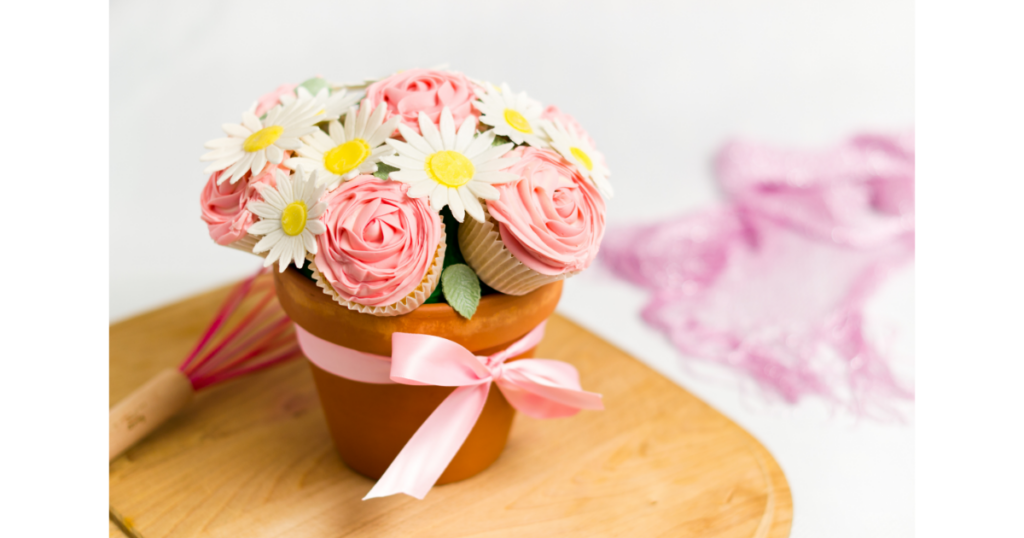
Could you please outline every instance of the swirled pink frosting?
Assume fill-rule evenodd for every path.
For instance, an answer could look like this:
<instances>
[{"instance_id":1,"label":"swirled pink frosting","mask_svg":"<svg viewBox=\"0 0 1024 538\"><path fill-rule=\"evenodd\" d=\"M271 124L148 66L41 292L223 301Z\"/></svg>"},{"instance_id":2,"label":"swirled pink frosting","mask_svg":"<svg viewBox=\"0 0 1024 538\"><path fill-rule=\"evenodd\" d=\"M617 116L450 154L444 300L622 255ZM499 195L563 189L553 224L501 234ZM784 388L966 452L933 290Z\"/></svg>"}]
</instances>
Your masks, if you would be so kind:
<instances>
[{"instance_id":1,"label":"swirled pink frosting","mask_svg":"<svg viewBox=\"0 0 1024 538\"><path fill-rule=\"evenodd\" d=\"M387 104L388 118L399 114L404 124L419 133L418 114L423 111L434 123L438 122L442 109L447 106L452 112L456 127L460 126L465 119L470 116L479 117L479 112L471 105L476 98L474 90L477 86L460 73L422 69L413 69L398 73L374 83L367 88L366 99L367 104L372 109L382 102Z\"/></svg>"},{"instance_id":2,"label":"swirled pink frosting","mask_svg":"<svg viewBox=\"0 0 1024 538\"><path fill-rule=\"evenodd\" d=\"M211 175L201 194L200 201L202 213L201 217L207 224L210 236L217 244L227 245L241 238L246 235L246 231L253 221L253 215L244 208L244 197L247 186L246 181L239 181L233 184L226 181L218 186L217 181L222 172L218 171Z\"/></svg>"},{"instance_id":3,"label":"swirled pink frosting","mask_svg":"<svg viewBox=\"0 0 1024 538\"><path fill-rule=\"evenodd\" d=\"M291 93L298 87L298 84L283 84L274 90L260 97L257 102L257 107L254 114L259 117L280 103L280 97Z\"/></svg>"},{"instance_id":4,"label":"swirled pink frosting","mask_svg":"<svg viewBox=\"0 0 1024 538\"><path fill-rule=\"evenodd\" d=\"M596 256L605 228L605 207L602 199L591 182L586 180L554 151L523 146L508 154L521 157L519 161L505 170L520 175L521 180L495 186L500 192L500 199L487 202L488 212L499 224L499 230L502 241L514 257L531 269L546 275L556 275L586 269Z\"/></svg>"},{"instance_id":5,"label":"swirled pink frosting","mask_svg":"<svg viewBox=\"0 0 1024 538\"><path fill-rule=\"evenodd\" d=\"M234 184L227 181L217 185L221 172L216 172L211 175L201 194L200 200L202 213L201 218L207 223L210 236L217 244L227 245L244 237L254 220L253 215L245 208L252 200L262 201L255 187L256 183L266 183L272 186L276 184L274 177L274 171L283 166L268 164L256 178L252 178L248 175Z\"/></svg>"},{"instance_id":6,"label":"swirled pink frosting","mask_svg":"<svg viewBox=\"0 0 1024 538\"><path fill-rule=\"evenodd\" d=\"M324 199L328 209L321 218L328 230L317 237L316 266L341 298L367 306L384 306L396 303L414 291L426 275L434 259L441 237L441 222L438 214L432 211L424 199L413 199L406 196L408 185L391 181L383 181L369 175L360 175L328 194Z\"/></svg>"}]
</instances>

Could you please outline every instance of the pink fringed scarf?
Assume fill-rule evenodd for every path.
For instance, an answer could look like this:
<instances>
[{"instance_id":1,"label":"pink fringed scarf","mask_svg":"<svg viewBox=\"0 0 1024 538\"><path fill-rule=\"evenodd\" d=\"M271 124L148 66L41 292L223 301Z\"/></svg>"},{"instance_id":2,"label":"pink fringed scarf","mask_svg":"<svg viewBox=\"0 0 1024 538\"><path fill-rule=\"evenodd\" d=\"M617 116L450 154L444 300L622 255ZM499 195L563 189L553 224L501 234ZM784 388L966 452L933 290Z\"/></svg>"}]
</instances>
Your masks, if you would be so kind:
<instances>
[{"instance_id":1,"label":"pink fringed scarf","mask_svg":"<svg viewBox=\"0 0 1024 538\"><path fill-rule=\"evenodd\" d=\"M790 402L812 394L849 405L858 414L869 414L888 398L913 399L912 389L895 379L887 360L862 332L864 300L891 268L914 257L914 152L912 132L902 136L859 135L842 146L822 152L783 150L742 143L727 144L716 160L717 177L730 201L724 206L650 225L609 231L600 256L618 275L651 289L654 296L643 312L643 318L666 333L682 353L737 368Z\"/></svg>"}]
</instances>

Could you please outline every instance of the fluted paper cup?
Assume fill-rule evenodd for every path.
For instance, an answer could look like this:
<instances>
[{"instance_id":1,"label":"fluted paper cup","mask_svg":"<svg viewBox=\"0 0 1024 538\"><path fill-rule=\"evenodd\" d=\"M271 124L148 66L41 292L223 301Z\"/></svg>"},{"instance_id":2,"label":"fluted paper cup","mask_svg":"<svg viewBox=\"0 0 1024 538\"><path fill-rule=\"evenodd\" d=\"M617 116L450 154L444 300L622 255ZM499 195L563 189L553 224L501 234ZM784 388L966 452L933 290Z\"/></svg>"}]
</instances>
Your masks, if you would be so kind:
<instances>
[{"instance_id":1,"label":"fluted paper cup","mask_svg":"<svg viewBox=\"0 0 1024 538\"><path fill-rule=\"evenodd\" d=\"M481 223L469 217L459 228L459 244L467 264L472 267L482 281L492 288L502 293L519 296L524 295L544 285L565 279L577 273L573 272L556 275L546 275L531 269L514 257L502 241L497 224L485 209L485 221Z\"/></svg>"},{"instance_id":2,"label":"fluted paper cup","mask_svg":"<svg viewBox=\"0 0 1024 538\"><path fill-rule=\"evenodd\" d=\"M265 258L270 251L266 251L261 253L254 253L253 249L262 237L250 234L246 234L245 236L227 245L229 247Z\"/></svg>"},{"instance_id":3,"label":"fluted paper cup","mask_svg":"<svg viewBox=\"0 0 1024 538\"><path fill-rule=\"evenodd\" d=\"M409 313L424 303L430 296L438 285L443 266L446 249L446 236L445 227L443 223L439 243L437 247L434 260L420 284L414 291L396 303L383 306L368 306L353 302L340 297L336 291L318 269L312 256L308 257L314 280L319 287L336 302L352 310L377 316L396 316Z\"/></svg>"}]
</instances>

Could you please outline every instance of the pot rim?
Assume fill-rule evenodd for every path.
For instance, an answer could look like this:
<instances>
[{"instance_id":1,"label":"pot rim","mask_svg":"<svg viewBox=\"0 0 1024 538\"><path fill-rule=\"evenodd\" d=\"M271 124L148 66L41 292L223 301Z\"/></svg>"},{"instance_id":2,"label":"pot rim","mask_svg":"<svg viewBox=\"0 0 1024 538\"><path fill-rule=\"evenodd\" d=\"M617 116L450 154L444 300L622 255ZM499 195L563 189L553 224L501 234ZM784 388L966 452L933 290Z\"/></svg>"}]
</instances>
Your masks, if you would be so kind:
<instances>
[{"instance_id":1,"label":"pot rim","mask_svg":"<svg viewBox=\"0 0 1024 538\"><path fill-rule=\"evenodd\" d=\"M279 301L290 318L309 332L320 338L352 349L384 356L391 356L391 333L398 332L429 334L451 340L474 352L502 348L516 341L549 317L553 313L561 295L563 281L558 281L541 287L525 295L515 296L497 293L482 297L476 313L471 320L464 319L447 303L425 304L406 314L386 317L360 313L337 303L310 279L292 266L284 272L273 272Z\"/></svg>"}]
</instances>

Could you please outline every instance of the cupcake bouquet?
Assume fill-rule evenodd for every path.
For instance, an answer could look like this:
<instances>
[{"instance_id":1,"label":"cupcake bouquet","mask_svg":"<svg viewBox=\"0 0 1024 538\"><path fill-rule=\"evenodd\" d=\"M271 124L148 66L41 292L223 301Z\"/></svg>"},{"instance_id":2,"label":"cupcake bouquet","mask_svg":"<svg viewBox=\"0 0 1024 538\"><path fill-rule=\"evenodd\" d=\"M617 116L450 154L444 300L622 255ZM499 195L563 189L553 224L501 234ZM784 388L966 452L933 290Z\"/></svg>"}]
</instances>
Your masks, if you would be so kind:
<instances>
[{"instance_id":1,"label":"cupcake bouquet","mask_svg":"<svg viewBox=\"0 0 1024 538\"><path fill-rule=\"evenodd\" d=\"M553 106L544 106L523 93L447 71L414 69L364 83L334 85L320 78L284 85L258 99L241 117L241 122L222 125L226 136L206 143L209 178L201 195L202 215L213 241L265 257L265 266L275 265L281 271L294 264L335 302L351 310L375 316L400 316L426 304L447 302L465 319L473 316L482 295L497 293L520 296L585 270L596 257L605 227L605 199L613 195L605 162L591 138L572 117Z\"/></svg>"}]
</instances>

